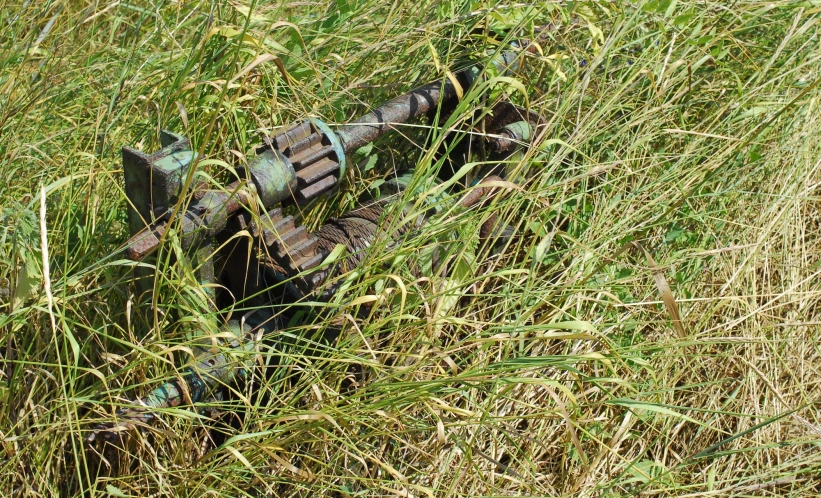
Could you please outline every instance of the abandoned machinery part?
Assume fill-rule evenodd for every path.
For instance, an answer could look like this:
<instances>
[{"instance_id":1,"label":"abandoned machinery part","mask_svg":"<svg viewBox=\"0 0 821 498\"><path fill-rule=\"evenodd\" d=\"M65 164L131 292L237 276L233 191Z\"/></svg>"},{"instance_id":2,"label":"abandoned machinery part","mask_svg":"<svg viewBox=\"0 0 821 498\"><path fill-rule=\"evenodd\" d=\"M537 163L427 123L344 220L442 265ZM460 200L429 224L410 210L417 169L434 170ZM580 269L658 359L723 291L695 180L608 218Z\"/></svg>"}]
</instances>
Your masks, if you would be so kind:
<instances>
[{"instance_id":1,"label":"abandoned machinery part","mask_svg":"<svg viewBox=\"0 0 821 498\"><path fill-rule=\"evenodd\" d=\"M265 291L246 279L236 285L221 281L213 261L219 234L222 242L241 230L249 231L257 242L254 257L268 275L286 283L294 303L307 296L327 300L337 291L329 278L357 267L376 237L386 226L379 223L386 204L382 200L329 221L313 233L283 210L284 205L308 203L333 189L345 175L345 155L409 121L453 105L458 97L457 84L467 91L484 71L477 65L455 73L455 78L430 83L394 99L334 132L322 121L311 118L300 121L270 138L241 171L239 179L222 188L208 189L201 183L192 181L198 158L185 137L165 131L161 133L162 150L149 154L123 147L123 163L131 237L126 248L126 256L133 260L142 260L155 252L172 221L191 262L196 264L196 276L206 292L224 283L232 295L241 297ZM264 307L246 321L231 321L221 328L221 346L210 343L196 349L194 361L173 380L165 383L142 399L117 411L114 421L96 426L86 439L88 443L103 442L121 448L130 428L151 423L156 419L155 410L200 402L211 398L216 387L243 377L253 368L253 354L262 336L277 328L273 311ZM505 154L531 141L543 119L537 114L505 102L496 106L480 125L491 152ZM524 53L535 51L528 42L511 44L518 50L502 52L492 61L499 74L518 71ZM475 206L492 195L493 188L479 185L459 202L463 208ZM338 243L349 249L345 259L325 268L318 267ZM154 276L149 268L136 267L137 287L150 292ZM194 198L175 220L171 219L172 208L185 201L189 183ZM482 239L490 237L497 218L493 215L479 232ZM413 224L393 228L388 238L407 235ZM252 216L250 206L259 200L268 212ZM229 258L243 259L235 268L242 268L245 256L225 255ZM501 179L489 176L486 181Z\"/></svg>"},{"instance_id":2,"label":"abandoned machinery part","mask_svg":"<svg viewBox=\"0 0 821 498\"><path fill-rule=\"evenodd\" d=\"M337 185L345 173L345 156L402 124L428 114L439 106L450 106L458 97L457 85L464 91L474 85L483 73L482 66L474 65L455 73L454 77L424 85L390 101L348 124L337 134L324 122L313 118L304 120L265 140L266 144L244 169L244 177L221 189L203 191L180 217L179 230L183 247L194 247L225 229L228 218L250 203L256 195L268 209L282 202L305 203L328 192ZM167 229L172 206L178 202L192 165L196 164L196 154L190 150L188 140L172 133L163 132L163 149L153 154L145 154L130 148L122 149L129 206L129 223L133 237L128 241L125 252L129 259L140 261L157 249ZM540 121L533 112L521 110L519 121L511 121L494 129L502 135L488 138L492 147L501 151L513 149L514 144L528 141ZM499 74L514 73L519 70L524 54L533 52L531 44L522 50L501 52L492 62ZM302 261L296 266L303 266L310 262Z\"/></svg>"},{"instance_id":3,"label":"abandoned machinery part","mask_svg":"<svg viewBox=\"0 0 821 498\"><path fill-rule=\"evenodd\" d=\"M86 436L86 443L104 453L106 443L112 448L123 448L129 431L135 428L150 426L157 418L157 410L207 401L217 388L245 378L254 367L254 355L268 333L277 330L275 318L269 309L260 309L241 320L231 320L222 330L221 336L228 337L218 348L208 338L202 338L201 345L195 347L193 364L181 369L178 377L166 382L129 406L117 410L113 422L99 424ZM347 257L332 266L312 272L303 282L310 282L308 286L299 286L293 299L297 301L337 276L354 269L362 263L369 247L374 244L381 232L394 242L426 223L424 217L412 216L407 205L400 210L399 219L404 220L405 225L391 225L380 219L390 204L386 198L351 211L327 222L314 233L301 232L300 241L312 241L311 245L299 244L302 259L325 258L337 244L343 244L347 250ZM271 251L272 257L262 257L259 262L278 279L296 276L296 266L282 267L281 260L289 254L284 251L273 231L277 227L294 232L293 220L273 211L267 218L271 224L266 228L240 215L238 228L247 229ZM461 198L457 205L463 209L474 208L489 200L497 189L483 184L501 181L500 177L488 176ZM499 216L492 212L490 217L481 227L480 238L487 239ZM328 285L326 291L313 297L323 300L331 298L336 291L336 285ZM392 186L398 191L407 185L397 181ZM393 226L390 232L384 226Z\"/></svg>"},{"instance_id":4,"label":"abandoned machinery part","mask_svg":"<svg viewBox=\"0 0 821 498\"><path fill-rule=\"evenodd\" d=\"M229 229L233 231L248 230L261 245L259 263L278 280L288 280L293 286L292 300L297 302L312 293L315 299L328 300L338 289L330 279L358 267L381 232L394 242L409 234L425 222L424 218L410 216L407 205L400 211L399 219L405 220L405 225L395 225L382 218L389 204L383 199L329 220L313 234L303 226L296 226L293 216L284 216L279 207L254 220L248 212L240 212ZM231 320L219 335L230 339L221 339L218 347L204 336L201 346L195 347L193 363L181 369L178 377L164 383L143 398L115 412L113 421L99 424L88 434L85 441L94 452L103 455L117 452L126 447L129 432L136 428L152 426L162 409L194 404L212 399L217 388L245 378L252 371L257 347L270 332L277 330L272 311L263 307L246 320ZM500 177L490 176L472 188L457 204L464 209L474 208L491 198L495 190L493 186L483 186L483 183L502 181ZM338 243L347 248L347 256L329 267L310 269L317 267ZM480 239L488 239L499 216L495 212L481 227ZM324 292L316 294L324 286Z\"/></svg>"},{"instance_id":5,"label":"abandoned machinery part","mask_svg":"<svg viewBox=\"0 0 821 498\"><path fill-rule=\"evenodd\" d=\"M223 336L230 337L222 348L215 348L214 344L204 338L200 345L194 347L193 351L196 359L193 364L183 368L178 377L164 383L143 398L134 402L130 406L117 410L114 422L99 425L85 437L87 443L106 443L122 447L128 431L136 427L151 425L157 418L156 410L205 401L220 386L228 384L234 380L243 377L253 366L253 353L257 344L256 338L271 330L270 323L232 320L223 328Z\"/></svg>"}]
</instances>

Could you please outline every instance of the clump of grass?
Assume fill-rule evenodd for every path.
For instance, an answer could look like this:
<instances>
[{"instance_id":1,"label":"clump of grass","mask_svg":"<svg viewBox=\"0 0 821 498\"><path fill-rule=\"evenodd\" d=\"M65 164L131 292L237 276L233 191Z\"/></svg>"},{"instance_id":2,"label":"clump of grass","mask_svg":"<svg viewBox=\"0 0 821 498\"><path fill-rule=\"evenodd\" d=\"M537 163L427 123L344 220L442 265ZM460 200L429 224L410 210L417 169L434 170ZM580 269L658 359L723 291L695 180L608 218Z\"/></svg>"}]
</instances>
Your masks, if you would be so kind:
<instances>
[{"instance_id":1,"label":"clump of grass","mask_svg":"<svg viewBox=\"0 0 821 498\"><path fill-rule=\"evenodd\" d=\"M287 5L194 2L168 3L5 2L0 9L0 160L6 181L0 184L0 278L8 279L8 295L0 306L0 399L1 489L9 495L211 495L584 496L668 495L811 496L819 493L819 337L818 192L818 14L814 2L645 1L624 5L589 2L498 5L493 2L393 3L351 0ZM190 343L191 322L214 313L187 292L196 285L179 265L160 263L161 282L151 305L140 301L120 249L127 236L118 149L123 144L154 150L162 127L186 134L211 163L203 169L214 179L249 155L267 133L308 114L339 125L363 110L493 49L504 39L551 24L550 40L511 86L494 86L452 118L464 121L505 94L548 118L533 149L512 159L507 168L523 189L505 191L483 210L441 212L416 236L390 252L375 247L356 278L328 305L323 323L292 324L282 330L283 344L330 324L342 330L338 342L284 350L279 369L253 386L265 396L243 396L212 406L227 414L220 423L182 409L163 415L164 425L135 443L129 473L119 477L96 476L81 442L86 430L115 407L175 373L173 352ZM303 213L314 225L353 206L360 195L379 186L395 164L415 167L419 184L442 167L431 144L444 137L442 129L408 129L408 139L377 143L338 194ZM479 245L478 228L494 209L515 232L509 243L495 253ZM45 186L54 328L43 286L38 214L40 186ZM427 268L434 247L449 260L451 272L419 275L409 268ZM375 296L370 312L351 304ZM252 65L264 53L277 58Z\"/></svg>"}]
</instances>

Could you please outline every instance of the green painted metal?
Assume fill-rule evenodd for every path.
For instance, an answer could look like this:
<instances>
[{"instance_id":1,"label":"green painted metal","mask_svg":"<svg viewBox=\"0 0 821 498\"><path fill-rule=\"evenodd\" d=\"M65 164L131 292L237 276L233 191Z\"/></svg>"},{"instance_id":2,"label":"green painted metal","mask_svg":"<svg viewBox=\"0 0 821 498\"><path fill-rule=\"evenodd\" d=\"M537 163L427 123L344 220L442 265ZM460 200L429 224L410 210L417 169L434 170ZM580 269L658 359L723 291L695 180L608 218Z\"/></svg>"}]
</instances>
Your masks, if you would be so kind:
<instances>
[{"instance_id":1,"label":"green painted metal","mask_svg":"<svg viewBox=\"0 0 821 498\"><path fill-rule=\"evenodd\" d=\"M148 225L155 222L158 214L163 213L178 200L183 183L196 154L190 150L190 140L180 135L162 129L160 137L162 148L154 153L147 153L124 146L122 152L125 191L129 201L128 206L129 229L132 235L139 233ZM136 267L134 271L138 290L143 299L150 299L150 294L153 289L153 270L147 267Z\"/></svg>"},{"instance_id":2,"label":"green painted metal","mask_svg":"<svg viewBox=\"0 0 821 498\"><path fill-rule=\"evenodd\" d=\"M495 56L491 62L495 67L500 75L508 75L519 71L523 57L523 52L519 49L522 49L518 41L514 41L509 45L516 50L510 51L502 51Z\"/></svg>"},{"instance_id":3,"label":"green painted metal","mask_svg":"<svg viewBox=\"0 0 821 498\"><path fill-rule=\"evenodd\" d=\"M344 178L346 169L346 162L345 149L338 135L324 122L315 118L310 118L311 123L329 139L338 160L339 167L338 178Z\"/></svg>"},{"instance_id":4,"label":"green painted metal","mask_svg":"<svg viewBox=\"0 0 821 498\"><path fill-rule=\"evenodd\" d=\"M196 153L191 150L189 140L183 136L164 130L161 134L162 149L150 154L135 149L124 147L122 151L126 193L130 201L129 210L129 221L131 233L135 234L142 230L147 224L155 221L155 215L174 205L178 199L191 166L196 158Z\"/></svg>"},{"instance_id":5,"label":"green painted metal","mask_svg":"<svg viewBox=\"0 0 821 498\"><path fill-rule=\"evenodd\" d=\"M192 259L192 264L196 269L196 276L198 281L202 286L201 288L211 303L216 303L216 288L217 278L215 274L213 251L214 244L210 242L206 242L197 248Z\"/></svg>"},{"instance_id":6,"label":"green painted metal","mask_svg":"<svg viewBox=\"0 0 821 498\"><path fill-rule=\"evenodd\" d=\"M252 159L247 166L248 175L253 182L259 196L264 206L270 207L291 197L297 186L297 177L293 166L289 160L280 152L272 149L268 149Z\"/></svg>"},{"instance_id":7,"label":"green painted metal","mask_svg":"<svg viewBox=\"0 0 821 498\"><path fill-rule=\"evenodd\" d=\"M507 125L503 127L503 130L507 132L511 136L518 140L522 141L527 142L531 140L532 132L532 128L530 124L526 121L518 121Z\"/></svg>"},{"instance_id":8,"label":"green painted metal","mask_svg":"<svg viewBox=\"0 0 821 498\"><path fill-rule=\"evenodd\" d=\"M174 407L189 403L196 403L206 400L215 389L247 374L253 364L253 352L257 344L251 333L254 328L248 323L242 323L238 320L232 320L222 330L223 334L230 337L227 341L221 340L219 344L212 342L207 338L203 338L201 345L194 348L195 362L184 368L181 379L167 382L155 389L140 401L140 405L155 408Z\"/></svg>"},{"instance_id":9,"label":"green painted metal","mask_svg":"<svg viewBox=\"0 0 821 498\"><path fill-rule=\"evenodd\" d=\"M181 214L179 227L193 267L199 265L197 276L202 285L217 281L211 259L214 236L226 228L228 218L250 204L250 180L266 210L290 199L298 203L300 190L311 190L313 196L321 195L346 173L345 154L391 130L395 124L423 115L445 101L453 101L457 94L455 83L449 79L431 83L391 101L335 133L325 122L309 117L313 130L304 125L294 127L279 135L284 138L251 159L245 168L245 176L225 188L208 191ZM218 386L246 377L254 366L254 353L262 337L271 332L274 326L262 327L252 334L252 326L235 320L223 327L217 343L206 331L194 351L194 359L181 370L181 375L152 391L134 406L119 411L118 415L127 420L147 422L153 417L146 408L172 407L209 400ZM160 208L170 208L183 194L182 187L197 156L185 137L165 132L162 137L163 149L151 155L125 148L123 154L127 194L139 215L131 226L133 235L142 230ZM450 207L443 190L437 195L424 196L424 203L404 204L401 219L408 227L407 233L422 225L431 214ZM294 259L328 255L326 249L317 249L314 234L305 234L305 227L295 227L291 217L291 228L284 229L283 235L296 234L284 248L294 248L293 252L284 255ZM294 284L296 278L312 270L327 276L336 269L300 267L294 262L293 271L276 266L274 280L284 280L296 297L307 298L326 278L314 279L310 291L305 291ZM501 122L503 134L496 139L512 144L530 140L535 126L522 119L524 112ZM490 61L501 74L519 71L524 50L500 53ZM422 192L432 187L429 182L414 181L412 175L405 175L386 183L384 189L399 192L408 188ZM353 231L372 234L379 233L381 220L363 216L348 216L343 220L355 224ZM458 84L466 90L483 76L484 67L476 65L457 72ZM273 316L271 311L261 311L268 319L256 323L269 323ZM486 191L476 187L471 192L480 197ZM209 298L215 303L212 286L207 286ZM370 242L366 241L353 249L364 250ZM329 145L337 158L330 157ZM463 207L473 207L462 199ZM314 198L305 193L302 200ZM323 135L318 142L315 131ZM338 161L338 169L329 159ZM222 269L223 277L231 272ZM284 227L288 224L280 217Z\"/></svg>"},{"instance_id":10,"label":"green painted metal","mask_svg":"<svg viewBox=\"0 0 821 498\"><path fill-rule=\"evenodd\" d=\"M180 150L169 154L153 162L152 189L152 203L157 207L169 207L176 203L183 187L191 165L198 154L190 150Z\"/></svg>"}]
</instances>

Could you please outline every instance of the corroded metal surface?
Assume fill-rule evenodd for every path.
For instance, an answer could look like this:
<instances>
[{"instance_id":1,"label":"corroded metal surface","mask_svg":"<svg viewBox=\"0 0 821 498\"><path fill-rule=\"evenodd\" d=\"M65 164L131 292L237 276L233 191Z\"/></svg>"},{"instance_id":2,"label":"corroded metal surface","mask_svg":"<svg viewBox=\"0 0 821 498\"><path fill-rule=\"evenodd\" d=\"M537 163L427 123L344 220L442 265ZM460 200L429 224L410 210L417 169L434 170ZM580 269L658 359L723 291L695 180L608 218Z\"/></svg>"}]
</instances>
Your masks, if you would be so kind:
<instances>
[{"instance_id":1,"label":"corroded metal surface","mask_svg":"<svg viewBox=\"0 0 821 498\"><path fill-rule=\"evenodd\" d=\"M267 209L287 200L302 204L328 192L338 184L345 172L345 155L371 142L400 125L424 116L441 106L452 106L460 94L471 87L482 72L481 66L471 66L455 73L454 77L433 82L413 90L390 101L344 126L340 133L335 133L323 122L313 118L300 121L267 140L267 144L245 169L248 180ZM146 156L130 149L124 148L124 160L141 166L126 168L126 183L129 196L141 212L131 225L133 237L125 254L131 259L139 260L155 250L164 232L163 222L149 218L145 203L169 207L181 193L177 164L189 164L195 157L187 151L188 143L181 137L174 135L175 141L154 156ZM189 245L199 237L212 236L224 229L228 216L236 213L240 206L248 204L247 193L231 184L224 191L210 192L189 208L182 219L181 230L185 244ZM486 129L500 131L503 135L489 139L492 146L500 152L512 150L532 133L532 127L540 122L533 113L511 105L497 107L488 122ZM533 50L528 44L526 49L501 52L491 61L500 73L514 72L519 69L523 55ZM164 193L152 202L144 198L147 178L146 167L161 180ZM128 171L139 171L138 178ZM154 222L154 226L146 226L146 221Z\"/></svg>"},{"instance_id":2,"label":"corroded metal surface","mask_svg":"<svg viewBox=\"0 0 821 498\"><path fill-rule=\"evenodd\" d=\"M386 103L343 127L339 134L340 140L346 152L354 151L368 143L372 142L385 133L394 130L396 126L423 116L441 104L456 98L458 94L456 86L449 78L444 81L433 82L411 91ZM456 78L463 89L469 87L475 78L475 68L457 73Z\"/></svg>"},{"instance_id":3,"label":"corroded metal surface","mask_svg":"<svg viewBox=\"0 0 821 498\"><path fill-rule=\"evenodd\" d=\"M194 156L190 149L190 143L187 138L164 130L161 135L162 149L150 154L128 147L123 147L122 156L126 195L130 201L128 208L129 225L132 235L138 232L154 221L154 206L169 206L176 201Z\"/></svg>"},{"instance_id":4,"label":"corroded metal surface","mask_svg":"<svg viewBox=\"0 0 821 498\"><path fill-rule=\"evenodd\" d=\"M162 150L150 155L125 148L123 154L127 193L132 205L129 216L132 235L125 252L132 260L141 260L157 249L169 230L174 230L187 252L183 257L199 264L208 262L210 273L200 270L201 284L218 282L234 300L245 299L262 307L258 321L250 329L232 320L223 331L229 340L196 347L194 362L180 370L180 374L129 406L117 411L115 421L97 426L87 438L87 443L121 447L129 430L155 422L160 409L193 404L210 399L218 387L243 377L253 365L251 358L260 338L274 329L270 289L287 290L288 297L277 298L285 306L304 300L328 300L337 292L338 276L361 265L369 249L382 234L394 245L425 223L424 215L409 216L407 209L396 206L403 222L388 224L381 219L388 202L383 199L331 219L313 233L283 207L310 201L328 192L338 184L345 174L345 155L374 140L398 125L455 104L460 90L468 90L482 72L478 65L455 73L455 82L448 78L425 85L392 100L347 125L337 135L324 123L315 119L302 120L270 138L241 172L240 178L225 187L208 190L199 184L194 192L181 192L196 158L185 137L165 133ZM501 104L479 123L479 135L499 157L510 157L507 153L530 141L543 121L539 115L511 104ZM474 209L486 204L500 189L483 183L503 180L491 175L470 190L459 202L461 208ZM501 53L493 62L499 72L519 70L523 53L528 49ZM481 239L493 238L498 216L494 213L480 229ZM339 243L346 247L345 256L330 264L321 264ZM184 194L194 199L173 220L168 217ZM222 259L216 272L211 260L211 247L221 247L217 257ZM246 240L230 242L241 231ZM219 296L210 295L216 312ZM407 181L396 185L397 192L407 185Z\"/></svg>"},{"instance_id":5,"label":"corroded metal surface","mask_svg":"<svg viewBox=\"0 0 821 498\"><path fill-rule=\"evenodd\" d=\"M207 191L200 199L183 212L179 222L178 230L184 248L192 247L197 244L201 243L208 237L213 236L222 231L227 225L229 217L251 202L251 195L244 187L244 182L238 180L226 186L224 190ZM130 259L139 261L152 253L157 249L164 234L169 229L169 220L162 219L133 236L126 244L125 255Z\"/></svg>"},{"instance_id":6,"label":"corroded metal surface","mask_svg":"<svg viewBox=\"0 0 821 498\"><path fill-rule=\"evenodd\" d=\"M273 206L289 198L297 187L297 175L290 160L277 150L265 150L249 161L246 169L247 175L254 185L261 202L266 206Z\"/></svg>"},{"instance_id":7,"label":"corroded metal surface","mask_svg":"<svg viewBox=\"0 0 821 498\"><path fill-rule=\"evenodd\" d=\"M334 187L344 175L345 167L345 152L337 135L322 121L315 119L308 119L295 124L270 139L270 148L288 159L296 172L297 184L292 193L294 200L301 203L309 201L325 193Z\"/></svg>"},{"instance_id":8,"label":"corroded metal surface","mask_svg":"<svg viewBox=\"0 0 821 498\"><path fill-rule=\"evenodd\" d=\"M531 141L535 135L539 127L544 125L544 118L538 113L507 102L502 102L494 107L492 112L485 120L483 124L485 131L490 134L485 138L492 150L498 153L509 152Z\"/></svg>"},{"instance_id":9,"label":"corroded metal surface","mask_svg":"<svg viewBox=\"0 0 821 498\"><path fill-rule=\"evenodd\" d=\"M129 431L141 426L148 426L157 419L157 409L170 408L197 403L204 401L218 388L225 386L247 374L253 366L256 337L263 335L270 330L271 315L263 312L250 322L235 320L229 322L223 329L223 335L229 339L211 340L203 338L201 345L194 348L196 360L181 370L179 376L164 383L133 404L116 411L113 421L96 426L86 437L86 443L102 455L123 448Z\"/></svg>"}]
</instances>

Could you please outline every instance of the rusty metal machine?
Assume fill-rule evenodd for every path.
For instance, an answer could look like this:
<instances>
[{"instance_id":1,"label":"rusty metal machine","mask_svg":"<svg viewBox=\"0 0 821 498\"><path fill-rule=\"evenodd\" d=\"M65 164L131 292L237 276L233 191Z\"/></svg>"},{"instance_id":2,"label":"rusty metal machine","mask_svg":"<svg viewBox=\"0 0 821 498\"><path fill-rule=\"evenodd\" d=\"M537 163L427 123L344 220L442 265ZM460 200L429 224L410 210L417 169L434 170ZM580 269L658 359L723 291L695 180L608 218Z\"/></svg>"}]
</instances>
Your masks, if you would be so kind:
<instances>
[{"instance_id":1,"label":"rusty metal machine","mask_svg":"<svg viewBox=\"0 0 821 498\"><path fill-rule=\"evenodd\" d=\"M119 447L130 430L153 422L158 408L189 405L208 399L218 386L243 378L254 366L251 353L265 336L277 327L273 312L265 310L270 289L277 289L285 305L306 299L327 300L337 289L330 278L355 268L378 233L388 230L382 214L389 200L381 199L326 222L319 230L311 232L289 210L289 206L302 205L330 192L345 176L347 155L406 122L455 106L460 89L468 89L484 76L484 68L474 65L455 73L454 77L430 83L394 99L335 131L319 119L307 118L270 137L242 170L239 178L222 188L206 190L193 181L197 157L186 138L170 132L162 132L162 149L150 155L127 147L123 148L125 188L129 203L129 225L132 235L126 247L126 256L137 262L152 257L172 229L197 269L197 277L217 309L221 298L209 284L218 282L229 298L253 303L256 312L239 320L233 319L222 325L221 348L208 339L195 353L195 360L175 379L161 385L145 397L116 412L114 421L94 427L86 441L94 446L101 443ZM483 122L482 146L501 157L530 142L542 120L537 114L508 103L498 104ZM518 42L492 60L498 74L517 72L526 54L534 52L529 42ZM216 250L241 229L251 233L255 241L251 252ZM477 205L493 191L492 187L477 186L459 201L465 207ZM415 218L404 225L391 224L388 237L407 236L425 220ZM324 262L338 244L345 245L348 254L340 261ZM143 269L138 275L143 291L152 289L153 274ZM491 237L493 226L482 227L482 237ZM402 181L394 181L394 191L402 190ZM487 176L484 181L501 180L498 176ZM265 208L254 211L251 207L260 205Z\"/></svg>"}]
</instances>

